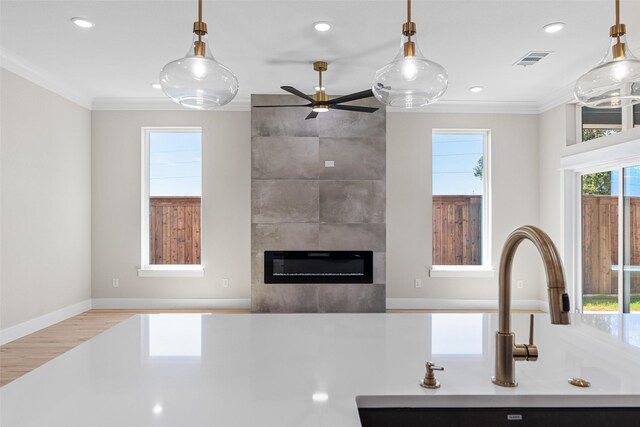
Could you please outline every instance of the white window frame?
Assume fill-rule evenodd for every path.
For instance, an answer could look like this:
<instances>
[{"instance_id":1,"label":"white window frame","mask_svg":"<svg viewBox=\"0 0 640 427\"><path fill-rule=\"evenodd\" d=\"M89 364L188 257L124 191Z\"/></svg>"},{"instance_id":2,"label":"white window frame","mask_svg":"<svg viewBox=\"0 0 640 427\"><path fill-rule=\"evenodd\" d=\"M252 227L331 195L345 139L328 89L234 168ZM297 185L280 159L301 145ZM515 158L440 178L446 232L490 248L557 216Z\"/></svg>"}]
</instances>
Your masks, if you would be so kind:
<instances>
[{"instance_id":1,"label":"white window frame","mask_svg":"<svg viewBox=\"0 0 640 427\"><path fill-rule=\"evenodd\" d=\"M193 132L199 132L202 136L202 127L155 127L141 127L141 134L142 147L141 156L141 266L138 270L138 276L143 277L204 277L204 267L202 263L203 257L203 246L201 241L201 264L186 265L170 264L165 264L161 265L149 263L150 256L149 249L150 244L149 227L149 216L150 212L149 203L149 153L150 137L151 133L168 132L166 133ZM202 210L200 219L202 223ZM202 148L202 140L201 138L201 150Z\"/></svg>"},{"instance_id":2,"label":"white window frame","mask_svg":"<svg viewBox=\"0 0 640 427\"><path fill-rule=\"evenodd\" d=\"M623 196L624 182L623 168L640 165L640 139L632 140L586 152L572 154L561 159L561 169L564 169L565 177L565 268L567 275L567 281L572 289L572 298L571 304L575 311L580 313L583 311L582 298L582 198L581 175L617 170L619 174L618 187L618 194ZM618 216L618 258L624 265L624 225L623 215ZM620 314L623 309L623 300L624 274L618 274L618 307ZM619 212L624 212L624 199L620 197L618 203Z\"/></svg>"},{"instance_id":3,"label":"white window frame","mask_svg":"<svg viewBox=\"0 0 640 427\"><path fill-rule=\"evenodd\" d=\"M492 199L491 194L491 129L449 129L433 128L430 141L431 145L431 154L433 147L433 134L483 134L483 192L482 215L482 265L431 265L429 272L429 277L456 277L489 278L494 277L495 271L493 266L491 249L492 245L491 230L492 219L491 212ZM433 197L433 184L430 189L429 197ZM433 240L433 233L428 237L431 243ZM433 180L433 168L431 171L431 177ZM431 164L433 164L433 155L431 158ZM431 263L433 259L433 254L430 262Z\"/></svg>"}]
</instances>

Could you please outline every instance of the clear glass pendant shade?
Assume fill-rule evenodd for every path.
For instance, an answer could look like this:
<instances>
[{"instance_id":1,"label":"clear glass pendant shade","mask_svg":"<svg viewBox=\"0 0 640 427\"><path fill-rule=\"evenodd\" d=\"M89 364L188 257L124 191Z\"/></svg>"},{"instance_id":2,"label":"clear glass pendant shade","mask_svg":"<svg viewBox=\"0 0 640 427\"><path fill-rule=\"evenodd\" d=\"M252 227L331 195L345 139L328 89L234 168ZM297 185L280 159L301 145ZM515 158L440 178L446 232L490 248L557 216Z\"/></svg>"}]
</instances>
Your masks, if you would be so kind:
<instances>
[{"instance_id":1,"label":"clear glass pendant shade","mask_svg":"<svg viewBox=\"0 0 640 427\"><path fill-rule=\"evenodd\" d=\"M448 86L448 76L446 70L440 65L424 58L418 46L415 35L411 37L411 42L404 34L401 38L400 51L393 61L380 69L375 73L372 84L372 90L377 99L390 106L404 108L416 108L430 104L438 100L445 92ZM412 43L413 56L405 56L406 42Z\"/></svg>"},{"instance_id":2,"label":"clear glass pendant shade","mask_svg":"<svg viewBox=\"0 0 640 427\"><path fill-rule=\"evenodd\" d=\"M581 103L592 108L617 108L640 103L640 61L632 53L626 42L626 38L623 34L619 39L615 37L611 37L611 44L605 56L597 66L581 76L576 83L574 91L575 98Z\"/></svg>"},{"instance_id":3,"label":"clear glass pendant shade","mask_svg":"<svg viewBox=\"0 0 640 427\"><path fill-rule=\"evenodd\" d=\"M186 107L203 110L216 108L227 104L236 96L238 89L238 80L231 70L215 60L209 48L208 38L206 34L200 38L195 33L192 46L185 57L169 63L162 68L159 80L163 90L172 100ZM194 48L200 39L204 44L204 56L196 56Z\"/></svg>"}]
</instances>

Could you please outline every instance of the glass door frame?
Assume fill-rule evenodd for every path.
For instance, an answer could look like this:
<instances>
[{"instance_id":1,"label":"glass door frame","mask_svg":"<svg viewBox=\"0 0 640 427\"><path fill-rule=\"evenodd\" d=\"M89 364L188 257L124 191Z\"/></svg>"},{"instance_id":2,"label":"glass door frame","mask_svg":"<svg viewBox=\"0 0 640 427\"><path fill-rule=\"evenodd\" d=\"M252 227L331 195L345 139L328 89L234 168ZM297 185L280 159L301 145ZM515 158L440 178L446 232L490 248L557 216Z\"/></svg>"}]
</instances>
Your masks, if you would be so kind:
<instances>
[{"instance_id":1,"label":"glass door frame","mask_svg":"<svg viewBox=\"0 0 640 427\"><path fill-rule=\"evenodd\" d=\"M573 221L573 242L571 254L573 268L572 275L575 279L573 304L576 312L583 313L583 306L582 231L582 176L600 172L617 172L618 176L617 189L618 201L618 213L617 224L618 240L617 244L618 260L617 290L618 304L618 313L630 313L630 289L625 292L625 263L627 240L625 230L630 226L625 223L629 220L625 214L625 196L624 192L625 184L624 169L640 166L640 156L626 160L617 162L615 168L610 164L576 169L569 173L571 176L564 175L571 182L570 186L573 187L573 209L568 210L572 213L565 212L566 219ZM564 225L568 225L566 220Z\"/></svg>"},{"instance_id":2,"label":"glass door frame","mask_svg":"<svg viewBox=\"0 0 640 427\"><path fill-rule=\"evenodd\" d=\"M619 212L624 212L624 183L623 168L640 166L640 129L634 129L608 137L608 141L584 143L565 147L564 154L560 160L559 170L563 172L562 182L564 197L564 221L563 234L564 248L563 253L567 284L567 288L570 292L572 306L576 312L583 312L582 295L582 200L581 176L592 173L617 170L620 174L618 193ZM618 242L619 260L624 264L624 233L623 214L619 214L618 221L618 232L620 237ZM623 294L624 282L624 275L623 270L618 278L618 312L622 313L624 306Z\"/></svg>"}]
</instances>

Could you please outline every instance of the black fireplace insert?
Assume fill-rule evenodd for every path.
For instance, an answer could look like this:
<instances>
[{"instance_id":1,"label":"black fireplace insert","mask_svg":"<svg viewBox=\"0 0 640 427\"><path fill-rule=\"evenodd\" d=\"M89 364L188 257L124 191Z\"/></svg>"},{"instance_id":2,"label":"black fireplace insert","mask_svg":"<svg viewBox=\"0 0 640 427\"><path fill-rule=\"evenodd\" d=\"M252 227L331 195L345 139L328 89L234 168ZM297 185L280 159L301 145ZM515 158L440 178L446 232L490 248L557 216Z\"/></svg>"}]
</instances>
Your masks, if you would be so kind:
<instances>
[{"instance_id":1,"label":"black fireplace insert","mask_svg":"<svg viewBox=\"0 0 640 427\"><path fill-rule=\"evenodd\" d=\"M373 283L373 251L264 251L264 283L268 284L279 283Z\"/></svg>"}]
</instances>

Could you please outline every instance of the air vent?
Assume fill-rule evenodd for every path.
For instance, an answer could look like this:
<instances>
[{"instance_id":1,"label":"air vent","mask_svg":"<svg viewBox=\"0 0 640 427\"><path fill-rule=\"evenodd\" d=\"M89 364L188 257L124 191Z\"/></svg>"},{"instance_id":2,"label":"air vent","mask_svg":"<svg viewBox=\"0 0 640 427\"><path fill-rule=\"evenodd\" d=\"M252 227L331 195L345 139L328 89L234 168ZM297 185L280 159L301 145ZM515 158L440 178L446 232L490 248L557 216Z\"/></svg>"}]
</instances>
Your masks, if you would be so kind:
<instances>
[{"instance_id":1,"label":"air vent","mask_svg":"<svg viewBox=\"0 0 640 427\"><path fill-rule=\"evenodd\" d=\"M512 65L519 66L529 66L534 65L547 56L553 52L531 51L525 55L515 63Z\"/></svg>"}]
</instances>

